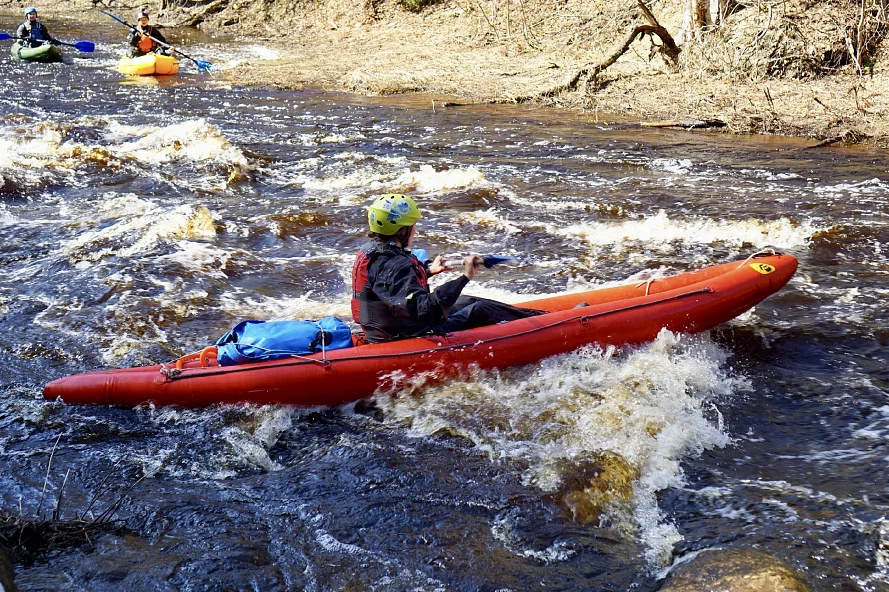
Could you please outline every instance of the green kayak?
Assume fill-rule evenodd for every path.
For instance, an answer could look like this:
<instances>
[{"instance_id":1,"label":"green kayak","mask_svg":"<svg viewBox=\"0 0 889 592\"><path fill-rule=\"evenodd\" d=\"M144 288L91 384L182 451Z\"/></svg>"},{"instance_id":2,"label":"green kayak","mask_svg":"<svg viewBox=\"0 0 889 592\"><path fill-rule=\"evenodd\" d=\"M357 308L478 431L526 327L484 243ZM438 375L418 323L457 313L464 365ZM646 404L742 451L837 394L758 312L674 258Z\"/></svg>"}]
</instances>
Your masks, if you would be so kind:
<instances>
[{"instance_id":1,"label":"green kayak","mask_svg":"<svg viewBox=\"0 0 889 592\"><path fill-rule=\"evenodd\" d=\"M62 61L62 53L58 46L47 43L37 47L24 47L16 43L11 48L12 55L26 61L46 63Z\"/></svg>"}]
</instances>

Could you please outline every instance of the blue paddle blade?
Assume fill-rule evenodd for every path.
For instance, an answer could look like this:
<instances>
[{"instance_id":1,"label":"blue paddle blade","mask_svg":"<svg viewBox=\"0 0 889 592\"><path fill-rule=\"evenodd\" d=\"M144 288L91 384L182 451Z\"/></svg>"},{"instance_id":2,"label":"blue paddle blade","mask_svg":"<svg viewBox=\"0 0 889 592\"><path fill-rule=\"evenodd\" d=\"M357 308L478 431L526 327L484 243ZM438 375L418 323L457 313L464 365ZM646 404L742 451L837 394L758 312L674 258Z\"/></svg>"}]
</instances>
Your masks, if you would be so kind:
<instances>
[{"instance_id":1,"label":"blue paddle blade","mask_svg":"<svg viewBox=\"0 0 889 592\"><path fill-rule=\"evenodd\" d=\"M95 51L95 43L88 41L76 41L73 45L78 51L86 53L90 53Z\"/></svg>"},{"instance_id":2,"label":"blue paddle blade","mask_svg":"<svg viewBox=\"0 0 889 592\"><path fill-rule=\"evenodd\" d=\"M490 268L494 266L499 264L508 262L519 263L519 261L515 258L510 256L488 255L484 255L483 258L483 264L486 268Z\"/></svg>"},{"instance_id":3,"label":"blue paddle blade","mask_svg":"<svg viewBox=\"0 0 889 592\"><path fill-rule=\"evenodd\" d=\"M194 63L198 66L199 71L204 72L211 72L213 69L213 65L211 62L204 60L193 59Z\"/></svg>"},{"instance_id":4,"label":"blue paddle blade","mask_svg":"<svg viewBox=\"0 0 889 592\"><path fill-rule=\"evenodd\" d=\"M9 40L14 38L9 34L0 32L0 41Z\"/></svg>"}]
</instances>

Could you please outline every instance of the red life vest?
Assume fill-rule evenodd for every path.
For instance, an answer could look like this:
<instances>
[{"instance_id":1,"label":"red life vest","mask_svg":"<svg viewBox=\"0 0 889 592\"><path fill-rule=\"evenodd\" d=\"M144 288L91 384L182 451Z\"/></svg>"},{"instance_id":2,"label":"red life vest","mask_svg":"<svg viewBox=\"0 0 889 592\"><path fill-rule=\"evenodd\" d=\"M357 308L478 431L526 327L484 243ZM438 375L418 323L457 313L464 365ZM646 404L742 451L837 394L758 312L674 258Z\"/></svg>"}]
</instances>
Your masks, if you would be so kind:
<instances>
[{"instance_id":1,"label":"red life vest","mask_svg":"<svg viewBox=\"0 0 889 592\"><path fill-rule=\"evenodd\" d=\"M351 308L353 321L360 324L360 312L362 300L366 300L365 290L367 286L368 282L367 268L372 259L362 250L359 251L353 264L352 273L352 287L353 293L351 301Z\"/></svg>"},{"instance_id":2,"label":"red life vest","mask_svg":"<svg viewBox=\"0 0 889 592\"><path fill-rule=\"evenodd\" d=\"M399 248L373 241L366 244L359 250L352 268L352 293L351 307L353 320L364 328L366 332L375 332L374 338L381 332L391 337L413 333L416 329L407 319L396 317L370 288L368 268L377 257L395 257L404 256L410 258L418 282L422 288L428 290L428 277L425 267L414 257Z\"/></svg>"},{"instance_id":3,"label":"red life vest","mask_svg":"<svg viewBox=\"0 0 889 592\"><path fill-rule=\"evenodd\" d=\"M148 36L153 35L154 31L153 27L149 25L146 30L139 30L143 34L140 38L136 46L138 50L144 53L149 53L157 47L157 43Z\"/></svg>"}]
</instances>

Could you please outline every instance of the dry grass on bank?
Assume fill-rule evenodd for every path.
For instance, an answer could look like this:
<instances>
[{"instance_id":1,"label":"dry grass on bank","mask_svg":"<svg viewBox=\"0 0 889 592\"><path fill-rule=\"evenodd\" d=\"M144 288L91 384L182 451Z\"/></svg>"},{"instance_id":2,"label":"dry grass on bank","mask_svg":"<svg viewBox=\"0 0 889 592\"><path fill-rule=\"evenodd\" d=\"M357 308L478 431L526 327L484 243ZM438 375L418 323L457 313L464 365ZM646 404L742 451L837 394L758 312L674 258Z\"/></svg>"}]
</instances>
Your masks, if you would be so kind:
<instances>
[{"instance_id":1,"label":"dry grass on bank","mask_svg":"<svg viewBox=\"0 0 889 592\"><path fill-rule=\"evenodd\" d=\"M635 41L628 52L598 77L595 85L582 83L570 91L547 96L547 91L565 83L582 68L601 61L640 19L635 2L592 2L543 0L457 1L440 3L418 14L404 12L393 2L377 2L373 8L347 2L305 3L285 9L275 2L268 13L257 4L243 3L237 26L277 42L283 31L291 31L282 60L242 64L227 74L233 82L276 85L293 88L315 86L365 94L424 92L457 97L468 102L505 102L533 96L538 104L561 108L593 110L640 121L701 119L725 121L728 131L809 136L824 143L869 141L889 146L889 127L884 122L889 106L886 70L882 65L882 21L874 17L860 38L870 44L865 68L849 63L848 28L858 22L857 4L839 1L808 3L793 1L748 6L727 18L721 28L685 42L678 67L674 67L658 53L659 40L648 37ZM681 18L678 2L653 2L651 10L668 31L679 31ZM219 23L233 20L228 10L220 14Z\"/></svg>"},{"instance_id":2,"label":"dry grass on bank","mask_svg":"<svg viewBox=\"0 0 889 592\"><path fill-rule=\"evenodd\" d=\"M288 88L315 87L372 95L424 92L466 102L530 101L544 106L588 110L642 122L669 120L721 120L730 132L808 136L820 142L870 142L889 147L889 77L883 62L888 19L882 0L738 0L720 24L696 35L682 33L682 0L654 0L647 5L660 24L683 45L677 66L664 58L657 36L637 39L616 62L590 81L583 78L570 90L551 93L583 69L603 62L637 24L646 22L636 0L440 0L416 13L406 11L402 0L148 0L163 24L198 24L205 29L233 34L279 49L281 58L270 61L252 60L218 73L233 84L271 85ZM125 11L125 4L109 0L108 5Z\"/></svg>"}]
</instances>

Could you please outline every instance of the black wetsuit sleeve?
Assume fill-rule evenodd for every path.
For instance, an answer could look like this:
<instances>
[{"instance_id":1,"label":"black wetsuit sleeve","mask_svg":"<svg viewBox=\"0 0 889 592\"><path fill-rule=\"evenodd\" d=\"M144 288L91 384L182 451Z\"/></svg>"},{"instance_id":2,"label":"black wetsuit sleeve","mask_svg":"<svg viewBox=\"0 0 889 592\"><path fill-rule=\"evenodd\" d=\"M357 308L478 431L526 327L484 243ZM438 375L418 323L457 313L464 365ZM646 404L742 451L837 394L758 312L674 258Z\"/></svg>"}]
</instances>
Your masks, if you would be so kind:
<instances>
[{"instance_id":1,"label":"black wetsuit sleeve","mask_svg":"<svg viewBox=\"0 0 889 592\"><path fill-rule=\"evenodd\" d=\"M157 41L168 44L167 40L166 39L162 33L156 28L155 27L152 31L151 36Z\"/></svg>"},{"instance_id":2,"label":"black wetsuit sleeve","mask_svg":"<svg viewBox=\"0 0 889 592\"><path fill-rule=\"evenodd\" d=\"M135 29L131 29L127 40L130 45L135 47L138 43L140 35Z\"/></svg>"},{"instance_id":3,"label":"black wetsuit sleeve","mask_svg":"<svg viewBox=\"0 0 889 592\"><path fill-rule=\"evenodd\" d=\"M418 331L439 325L446 319L450 308L455 303L469 279L462 275L458 278L444 283L431 293L422 285L416 269L407 257L380 258L379 266L373 276L372 290L388 307L394 317L409 319Z\"/></svg>"}]
</instances>

